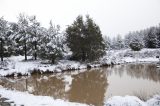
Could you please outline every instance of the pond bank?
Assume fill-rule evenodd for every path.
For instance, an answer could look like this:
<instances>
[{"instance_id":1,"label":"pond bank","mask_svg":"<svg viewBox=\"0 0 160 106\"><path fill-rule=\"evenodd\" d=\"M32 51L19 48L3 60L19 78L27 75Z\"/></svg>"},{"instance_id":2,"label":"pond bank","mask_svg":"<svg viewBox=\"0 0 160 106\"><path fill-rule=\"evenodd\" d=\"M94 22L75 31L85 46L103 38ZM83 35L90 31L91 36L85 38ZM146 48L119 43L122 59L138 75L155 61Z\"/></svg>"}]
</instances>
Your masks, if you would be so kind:
<instances>
[{"instance_id":1,"label":"pond bank","mask_svg":"<svg viewBox=\"0 0 160 106\"><path fill-rule=\"evenodd\" d=\"M106 51L106 55L99 60L99 61L92 63L81 63L77 61L63 60L58 61L57 64L48 64L43 60L33 60L31 56L28 56L29 60L28 61L24 61L24 56L14 56L7 58L5 58L4 62L0 62L0 76L15 76L30 75L33 73L37 72L42 74L45 73L57 73L65 71L74 70L78 70L90 68L95 68L105 66L107 66L119 64L133 63L140 62L138 63L153 62L157 62L160 60L155 57L160 54L160 50L158 49L142 49L138 54L138 56L135 56L135 53L129 49L124 49L126 50L116 50Z\"/></svg>"}]
</instances>

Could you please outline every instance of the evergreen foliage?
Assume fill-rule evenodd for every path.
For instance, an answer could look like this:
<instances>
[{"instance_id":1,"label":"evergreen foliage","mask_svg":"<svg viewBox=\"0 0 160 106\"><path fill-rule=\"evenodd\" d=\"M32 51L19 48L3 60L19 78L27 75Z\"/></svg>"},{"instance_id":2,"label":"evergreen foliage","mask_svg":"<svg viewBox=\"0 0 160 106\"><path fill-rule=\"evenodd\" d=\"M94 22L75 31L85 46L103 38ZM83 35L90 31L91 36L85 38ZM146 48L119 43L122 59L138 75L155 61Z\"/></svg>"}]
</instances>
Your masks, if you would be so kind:
<instances>
[{"instance_id":1,"label":"evergreen foliage","mask_svg":"<svg viewBox=\"0 0 160 106\"><path fill-rule=\"evenodd\" d=\"M6 45L5 47L6 41L8 39L7 35L8 37L8 30L7 21L3 19L5 18L1 17L0 20L0 53L1 61L3 61L3 58L5 54L5 50L9 49L7 47Z\"/></svg>"},{"instance_id":2,"label":"evergreen foliage","mask_svg":"<svg viewBox=\"0 0 160 106\"><path fill-rule=\"evenodd\" d=\"M131 42L129 46L130 46L130 48L134 51L140 51L143 47L143 45L138 41L134 41L136 42Z\"/></svg>"},{"instance_id":3,"label":"evergreen foliage","mask_svg":"<svg viewBox=\"0 0 160 106\"><path fill-rule=\"evenodd\" d=\"M66 41L69 48L70 48L73 53L73 59L77 60L86 61L92 61L96 60L102 56L104 55L105 46L100 29L98 25L87 15L86 17L86 21L84 21L82 16L78 16L72 25L68 26L68 28L66 30L66 34L67 36Z\"/></svg>"},{"instance_id":4,"label":"evergreen foliage","mask_svg":"<svg viewBox=\"0 0 160 106\"><path fill-rule=\"evenodd\" d=\"M59 32L60 28L60 26L56 25L58 26L53 26L52 21L50 21L50 26L48 30L46 29L43 30L43 32L45 36L42 37L41 42L42 44L40 48L40 56L42 59L46 59L51 60L52 63L55 63L55 60L62 58L63 47L64 41L62 34Z\"/></svg>"}]
</instances>

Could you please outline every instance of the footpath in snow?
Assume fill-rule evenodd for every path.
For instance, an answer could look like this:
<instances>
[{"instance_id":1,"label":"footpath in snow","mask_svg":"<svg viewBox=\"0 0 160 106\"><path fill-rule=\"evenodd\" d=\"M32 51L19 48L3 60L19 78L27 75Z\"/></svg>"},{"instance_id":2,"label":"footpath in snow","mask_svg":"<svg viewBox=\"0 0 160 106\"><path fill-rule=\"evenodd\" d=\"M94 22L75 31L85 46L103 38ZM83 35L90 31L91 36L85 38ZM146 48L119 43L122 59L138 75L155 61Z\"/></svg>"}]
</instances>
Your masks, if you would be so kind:
<instances>
[{"instance_id":1,"label":"footpath in snow","mask_svg":"<svg viewBox=\"0 0 160 106\"><path fill-rule=\"evenodd\" d=\"M103 57L98 61L94 63L83 64L79 62L75 61L65 60L61 60L56 64L44 64L45 62L46 61L38 60L35 61L31 59L33 57L27 57L30 58L28 61L24 61L24 56L14 56L7 58L5 58L4 63L0 62L0 76L15 75L15 76L19 74L24 75L29 75L35 70L37 70L42 73L45 72L61 72L67 70L73 70L86 69L88 64L91 66L89 67L98 67L106 65L117 64L121 64L137 62L157 62L160 60L155 57L158 56L160 54L160 50L158 49L142 49L140 52L136 53L135 52L130 50L131 49L128 49L124 50L115 50L107 51L105 56Z\"/></svg>"}]
</instances>

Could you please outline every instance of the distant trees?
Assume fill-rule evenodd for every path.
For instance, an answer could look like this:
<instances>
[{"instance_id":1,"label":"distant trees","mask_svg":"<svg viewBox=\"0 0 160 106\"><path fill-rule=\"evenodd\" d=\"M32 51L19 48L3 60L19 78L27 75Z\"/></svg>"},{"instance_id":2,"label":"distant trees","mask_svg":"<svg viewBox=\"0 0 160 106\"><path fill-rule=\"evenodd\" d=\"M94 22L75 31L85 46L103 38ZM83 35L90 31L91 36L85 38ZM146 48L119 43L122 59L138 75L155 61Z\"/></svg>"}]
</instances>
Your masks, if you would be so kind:
<instances>
[{"instance_id":1,"label":"distant trees","mask_svg":"<svg viewBox=\"0 0 160 106\"><path fill-rule=\"evenodd\" d=\"M145 44L147 48L157 48L158 46L158 40L157 36L158 38L157 33L157 29L154 27L152 27L148 29L145 37Z\"/></svg>"},{"instance_id":2,"label":"distant trees","mask_svg":"<svg viewBox=\"0 0 160 106\"><path fill-rule=\"evenodd\" d=\"M156 33L158 41L157 39L157 47L160 48L160 23L159 25L156 29Z\"/></svg>"},{"instance_id":3,"label":"distant trees","mask_svg":"<svg viewBox=\"0 0 160 106\"><path fill-rule=\"evenodd\" d=\"M78 16L72 25L68 26L68 28L66 30L66 41L68 46L71 50L73 53L73 58L77 60L86 61L93 61L104 55L105 46L100 29L98 25L88 16L86 16L86 21L84 21L82 16Z\"/></svg>"},{"instance_id":4,"label":"distant trees","mask_svg":"<svg viewBox=\"0 0 160 106\"><path fill-rule=\"evenodd\" d=\"M111 46L112 49L119 50L124 48L124 42L121 36L119 35L118 35L112 39Z\"/></svg>"},{"instance_id":5,"label":"distant trees","mask_svg":"<svg viewBox=\"0 0 160 106\"><path fill-rule=\"evenodd\" d=\"M107 41L105 40L107 46L109 43L110 47L109 45L110 49L112 49L117 50L125 48L129 48L134 45L140 46L140 48L160 48L160 24L159 26L153 27L148 28L148 29L137 31L130 32L124 36L124 39L122 39L120 35L116 35L118 36L112 38L111 40L111 38L107 38Z\"/></svg>"},{"instance_id":6,"label":"distant trees","mask_svg":"<svg viewBox=\"0 0 160 106\"><path fill-rule=\"evenodd\" d=\"M125 47L124 39L121 39L123 38L119 35L117 35L117 36L112 38L112 40L110 37L106 36L104 37L105 45L107 50L111 50L109 49L114 50L112 49L117 50L124 49Z\"/></svg>"},{"instance_id":7,"label":"distant trees","mask_svg":"<svg viewBox=\"0 0 160 106\"><path fill-rule=\"evenodd\" d=\"M122 35L117 35L116 42L116 46L118 47L115 47L119 50L124 48L124 42L121 36Z\"/></svg>"},{"instance_id":8,"label":"distant trees","mask_svg":"<svg viewBox=\"0 0 160 106\"><path fill-rule=\"evenodd\" d=\"M110 50L111 48L111 38L107 36L104 36L104 39L106 50Z\"/></svg>"}]
</instances>

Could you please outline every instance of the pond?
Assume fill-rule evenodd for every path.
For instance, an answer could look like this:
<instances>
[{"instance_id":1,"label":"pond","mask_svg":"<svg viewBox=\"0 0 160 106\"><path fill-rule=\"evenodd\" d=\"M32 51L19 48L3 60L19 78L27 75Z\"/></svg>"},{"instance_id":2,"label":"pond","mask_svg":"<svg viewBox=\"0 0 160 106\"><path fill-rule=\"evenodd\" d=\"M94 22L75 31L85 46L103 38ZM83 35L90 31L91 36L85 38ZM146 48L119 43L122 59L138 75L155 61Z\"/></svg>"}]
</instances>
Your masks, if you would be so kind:
<instances>
[{"instance_id":1,"label":"pond","mask_svg":"<svg viewBox=\"0 0 160 106\"><path fill-rule=\"evenodd\" d=\"M144 100L149 98L151 96L160 93L160 69L156 68L156 64L128 64L126 65L119 65L112 67L106 67L95 69L87 70L83 70L67 72L54 74L44 74L42 75L38 74L38 73L28 77L8 78L0 78L0 85L1 85L6 88L11 89L15 89L21 91L27 91L32 94L37 95L50 96L56 99L62 99L67 101L83 103L96 105L97 106L102 106L105 100L113 96L117 96L134 95L139 97Z\"/></svg>"}]
</instances>

